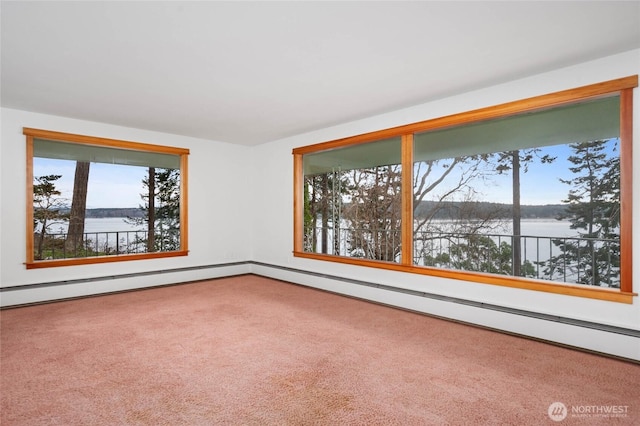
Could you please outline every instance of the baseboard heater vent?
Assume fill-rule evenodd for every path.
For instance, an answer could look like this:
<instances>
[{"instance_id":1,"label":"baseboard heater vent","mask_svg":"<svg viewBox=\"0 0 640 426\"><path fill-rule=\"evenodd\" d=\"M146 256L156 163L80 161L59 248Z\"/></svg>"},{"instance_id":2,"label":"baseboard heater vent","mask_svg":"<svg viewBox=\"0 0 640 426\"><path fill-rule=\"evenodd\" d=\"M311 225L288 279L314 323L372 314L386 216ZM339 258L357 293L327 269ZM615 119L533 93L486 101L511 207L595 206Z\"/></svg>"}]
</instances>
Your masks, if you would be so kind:
<instances>
[{"instance_id":1,"label":"baseboard heater vent","mask_svg":"<svg viewBox=\"0 0 640 426\"><path fill-rule=\"evenodd\" d=\"M28 284L8 287L0 288L0 293L21 290L42 288L73 284L78 284L95 282L119 279L134 278L145 276L153 276L162 274L186 272L209 269L247 265L250 265L254 262L246 261L235 262L187 267L159 270L113 275L77 279Z\"/></svg>"}]
</instances>

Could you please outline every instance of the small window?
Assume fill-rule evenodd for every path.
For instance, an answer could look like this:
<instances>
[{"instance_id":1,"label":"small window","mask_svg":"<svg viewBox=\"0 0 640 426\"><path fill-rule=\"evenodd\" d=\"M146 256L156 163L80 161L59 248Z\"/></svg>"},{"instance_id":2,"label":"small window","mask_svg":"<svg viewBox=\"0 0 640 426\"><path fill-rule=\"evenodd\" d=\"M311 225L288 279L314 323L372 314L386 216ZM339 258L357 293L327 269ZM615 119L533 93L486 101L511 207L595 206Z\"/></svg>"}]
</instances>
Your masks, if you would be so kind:
<instances>
[{"instance_id":1,"label":"small window","mask_svg":"<svg viewBox=\"0 0 640 426\"><path fill-rule=\"evenodd\" d=\"M399 262L401 257L401 152L400 137L307 155L304 159L305 216L304 235L305 251L318 253L394 262Z\"/></svg>"},{"instance_id":2,"label":"small window","mask_svg":"<svg viewBox=\"0 0 640 426\"><path fill-rule=\"evenodd\" d=\"M187 149L168 147L24 128L24 133L27 137L27 195L34 203L28 203L27 219L27 268L36 268L187 255Z\"/></svg>"}]
</instances>

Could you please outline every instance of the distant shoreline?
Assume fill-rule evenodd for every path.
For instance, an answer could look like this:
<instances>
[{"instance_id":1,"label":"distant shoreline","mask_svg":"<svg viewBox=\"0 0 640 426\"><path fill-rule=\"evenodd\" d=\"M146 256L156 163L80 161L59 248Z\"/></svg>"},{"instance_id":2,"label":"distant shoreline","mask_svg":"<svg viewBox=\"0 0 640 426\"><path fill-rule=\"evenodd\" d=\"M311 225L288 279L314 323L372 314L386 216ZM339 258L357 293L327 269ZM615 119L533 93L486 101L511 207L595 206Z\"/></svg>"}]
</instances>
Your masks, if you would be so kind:
<instances>
[{"instance_id":1,"label":"distant shoreline","mask_svg":"<svg viewBox=\"0 0 640 426\"><path fill-rule=\"evenodd\" d=\"M437 205L441 203L440 210L433 218L440 219L450 218L452 213L464 204L474 204L479 211L489 209L493 210L497 208L502 211L500 217L505 218L510 217L512 205L508 204L485 202L472 202L468 203L452 202L444 202L438 203L431 201L422 201L415 209L415 214L416 218L425 217L423 216ZM522 219L549 218L555 219L569 207L565 204L545 204L543 205L522 205L520 213ZM145 211L138 207L131 207L127 208L87 208L85 218L114 218L118 217L127 218L127 217L136 218L145 217Z\"/></svg>"},{"instance_id":2,"label":"distant shoreline","mask_svg":"<svg viewBox=\"0 0 640 426\"><path fill-rule=\"evenodd\" d=\"M141 208L137 207L131 208L90 208L86 209L85 218L122 218L133 217L131 218L145 217L145 212Z\"/></svg>"},{"instance_id":3,"label":"distant shoreline","mask_svg":"<svg viewBox=\"0 0 640 426\"><path fill-rule=\"evenodd\" d=\"M459 212L465 210L469 213L473 212L480 215L484 213L494 217L504 219L511 218L513 209L512 204L508 204L477 201L479 202L457 202L453 201L447 202L422 201L414 208L414 217L419 218L430 217L434 219L449 219L459 217ZM540 219L549 218L556 219L565 214L568 205L564 204L554 204L526 205L524 204L520 206L520 219Z\"/></svg>"}]
</instances>

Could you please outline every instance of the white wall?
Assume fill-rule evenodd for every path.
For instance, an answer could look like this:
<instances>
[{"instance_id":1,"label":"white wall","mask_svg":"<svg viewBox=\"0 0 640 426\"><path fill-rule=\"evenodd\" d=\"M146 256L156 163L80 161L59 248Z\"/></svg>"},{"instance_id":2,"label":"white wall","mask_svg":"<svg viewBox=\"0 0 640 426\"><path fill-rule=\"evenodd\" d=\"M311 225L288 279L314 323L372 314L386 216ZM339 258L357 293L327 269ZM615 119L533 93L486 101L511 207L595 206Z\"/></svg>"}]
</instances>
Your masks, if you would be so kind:
<instances>
[{"instance_id":1,"label":"white wall","mask_svg":"<svg viewBox=\"0 0 640 426\"><path fill-rule=\"evenodd\" d=\"M640 50L622 54L460 95L390 113L276 141L254 148L254 170L261 175L255 179L255 202L262 207L261 216L264 220L254 228L254 260L258 262L420 291L517 309L640 330L640 300L636 297L632 305L454 280L297 258L292 257L293 235L292 215L293 195L292 185L293 163L291 149L298 147L406 124L618 78L640 74ZM289 270L257 266L253 270L265 275L417 310L576 346L640 360L640 339L513 315L429 299L297 273ZM640 264L640 168L636 167L633 178L635 215L633 229L634 265ZM635 89L634 141L637 148L640 125L639 115L640 105L639 89ZM636 266L633 273L636 293L640 288L640 267ZM634 165L640 165L640 149L634 149Z\"/></svg>"},{"instance_id":2,"label":"white wall","mask_svg":"<svg viewBox=\"0 0 640 426\"><path fill-rule=\"evenodd\" d=\"M88 279L117 275L230 263L249 260L251 256L251 230L244 225L250 220L247 195L251 190L250 181L245 176L251 151L248 147L161 133L9 109L1 109L0 178L1 185L0 200L0 248L2 255L0 259L0 287L4 288L29 284ZM189 202L189 255L181 257L78 266L27 270L24 265L26 248L25 235L26 223L25 204L26 160L25 137L22 133L23 127L28 127L108 138L181 147L190 149L188 178ZM250 264L121 279L106 279L101 281L22 290L3 291L1 304L8 305L112 291L250 272Z\"/></svg>"}]
</instances>

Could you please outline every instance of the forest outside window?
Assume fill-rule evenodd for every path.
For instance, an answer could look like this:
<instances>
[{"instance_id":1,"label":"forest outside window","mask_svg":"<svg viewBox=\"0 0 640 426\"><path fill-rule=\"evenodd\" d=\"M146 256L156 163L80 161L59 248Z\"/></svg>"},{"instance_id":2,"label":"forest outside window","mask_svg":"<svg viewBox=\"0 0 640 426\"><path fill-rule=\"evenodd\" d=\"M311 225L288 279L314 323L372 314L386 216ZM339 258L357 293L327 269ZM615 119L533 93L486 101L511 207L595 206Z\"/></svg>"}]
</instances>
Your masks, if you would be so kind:
<instances>
[{"instance_id":1,"label":"forest outside window","mask_svg":"<svg viewBox=\"0 0 640 426\"><path fill-rule=\"evenodd\" d=\"M187 255L187 160L189 151L186 149L24 128L27 139L27 229L27 269Z\"/></svg>"},{"instance_id":2,"label":"forest outside window","mask_svg":"<svg viewBox=\"0 0 640 426\"><path fill-rule=\"evenodd\" d=\"M361 145L311 154L304 157L304 182L305 192L304 215L304 251L394 262L399 262L401 254L401 160L400 137Z\"/></svg>"},{"instance_id":3,"label":"forest outside window","mask_svg":"<svg viewBox=\"0 0 640 426\"><path fill-rule=\"evenodd\" d=\"M299 256L502 285L631 303L631 235L627 230L631 228L631 153L632 89L637 86L637 76L568 91L311 146L294 149L296 185L294 255Z\"/></svg>"}]
</instances>

